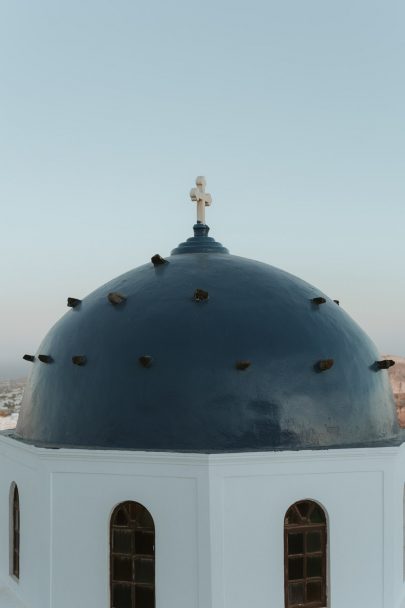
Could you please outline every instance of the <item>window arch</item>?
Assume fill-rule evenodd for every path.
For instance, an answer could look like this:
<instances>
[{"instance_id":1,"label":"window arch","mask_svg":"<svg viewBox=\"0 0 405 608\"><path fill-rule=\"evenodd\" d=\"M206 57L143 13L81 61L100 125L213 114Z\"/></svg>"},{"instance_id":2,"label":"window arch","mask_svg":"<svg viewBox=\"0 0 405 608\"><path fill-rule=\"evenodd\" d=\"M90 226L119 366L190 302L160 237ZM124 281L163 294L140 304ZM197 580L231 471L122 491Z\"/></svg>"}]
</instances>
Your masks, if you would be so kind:
<instances>
[{"instance_id":1,"label":"window arch","mask_svg":"<svg viewBox=\"0 0 405 608\"><path fill-rule=\"evenodd\" d=\"M19 495L18 488L15 482L13 482L10 487L10 492L9 511L10 515L9 538L10 571L10 574L19 579L20 573L20 514Z\"/></svg>"},{"instance_id":2,"label":"window arch","mask_svg":"<svg viewBox=\"0 0 405 608\"><path fill-rule=\"evenodd\" d=\"M305 500L294 503L287 511L284 522L284 559L285 581L285 608L291 608L301 607L322 608L327 607L327 526L325 513L318 503L310 500Z\"/></svg>"},{"instance_id":3,"label":"window arch","mask_svg":"<svg viewBox=\"0 0 405 608\"><path fill-rule=\"evenodd\" d=\"M155 608L155 530L152 516L144 506L136 502L128 501L119 504L113 511L110 522L110 582L111 608Z\"/></svg>"}]
</instances>

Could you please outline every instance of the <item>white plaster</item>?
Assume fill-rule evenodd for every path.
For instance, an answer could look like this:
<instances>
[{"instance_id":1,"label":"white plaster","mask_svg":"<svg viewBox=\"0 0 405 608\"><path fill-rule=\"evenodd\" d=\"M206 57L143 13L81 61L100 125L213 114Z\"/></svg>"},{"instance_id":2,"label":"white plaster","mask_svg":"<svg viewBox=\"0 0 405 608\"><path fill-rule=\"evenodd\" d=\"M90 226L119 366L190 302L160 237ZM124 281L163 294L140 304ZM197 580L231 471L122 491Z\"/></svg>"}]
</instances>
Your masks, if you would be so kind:
<instances>
[{"instance_id":1,"label":"white plaster","mask_svg":"<svg viewBox=\"0 0 405 608\"><path fill-rule=\"evenodd\" d=\"M405 588L403 580L403 490L405 482L405 448L390 448L214 455L85 450L50 450L26 445L0 434L0 608L109 608L109 518L116 504L127 499L141 502L153 515L156 532L156 608L284 608L284 574L283 521L286 510L295 501L307 498L320 502L328 516L329 580L329 608L405 608ZM8 575L8 492L13 480L19 487L21 513L21 576L18 582Z\"/></svg>"},{"instance_id":2,"label":"white plaster","mask_svg":"<svg viewBox=\"0 0 405 608\"><path fill-rule=\"evenodd\" d=\"M26 605L21 602L15 595L11 593L8 589L0 587L0 604L1 608L26 608Z\"/></svg>"}]
</instances>

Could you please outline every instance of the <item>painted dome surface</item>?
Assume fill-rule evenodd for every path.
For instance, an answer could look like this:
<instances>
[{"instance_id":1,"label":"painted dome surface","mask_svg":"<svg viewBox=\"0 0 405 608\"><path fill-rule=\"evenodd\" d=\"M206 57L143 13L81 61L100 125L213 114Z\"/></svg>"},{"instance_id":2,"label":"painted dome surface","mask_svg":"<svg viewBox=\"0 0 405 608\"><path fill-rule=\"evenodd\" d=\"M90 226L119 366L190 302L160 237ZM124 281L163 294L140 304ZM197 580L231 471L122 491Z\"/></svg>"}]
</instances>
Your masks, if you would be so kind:
<instances>
[{"instance_id":1,"label":"painted dome surface","mask_svg":"<svg viewBox=\"0 0 405 608\"><path fill-rule=\"evenodd\" d=\"M229 254L225 248L208 237L208 227L195 226L197 235L178 247L163 265L150 263L130 271L94 291L56 323L38 349L23 400L16 436L38 445L149 450L212 452L358 447L397 444L399 430L395 417L395 408L386 370L376 371L372 365L380 357L373 343L344 310L314 287L288 273L268 265ZM113 305L106 296L113 291L125 296L125 301ZM333 366L320 373L315 364L333 358ZM194 299L196 289L208 292L208 299ZM85 365L74 365L73 356L85 356ZM39 354L52 356L50 364L39 361ZM321 296L327 301L316 305L310 300Z\"/></svg>"}]
</instances>

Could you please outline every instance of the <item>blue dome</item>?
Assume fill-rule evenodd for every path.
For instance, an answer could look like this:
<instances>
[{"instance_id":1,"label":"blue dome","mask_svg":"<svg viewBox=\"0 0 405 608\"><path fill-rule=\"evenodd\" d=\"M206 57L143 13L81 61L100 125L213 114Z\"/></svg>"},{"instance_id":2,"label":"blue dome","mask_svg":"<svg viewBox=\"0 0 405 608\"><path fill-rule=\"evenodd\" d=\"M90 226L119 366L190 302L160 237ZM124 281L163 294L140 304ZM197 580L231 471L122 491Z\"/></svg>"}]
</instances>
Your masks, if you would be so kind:
<instances>
[{"instance_id":1,"label":"blue dome","mask_svg":"<svg viewBox=\"0 0 405 608\"><path fill-rule=\"evenodd\" d=\"M208 227L196 224L194 236L174 250L165 262L158 258L103 285L69 310L50 331L38 349L27 385L16 432L17 438L40 445L77 447L206 452L277 450L387 445L398 443L400 431L395 418L395 408L386 370L377 371L374 364L380 357L373 343L340 306L317 289L293 275L263 263L229 254L227 250L208 236Z\"/></svg>"}]
</instances>

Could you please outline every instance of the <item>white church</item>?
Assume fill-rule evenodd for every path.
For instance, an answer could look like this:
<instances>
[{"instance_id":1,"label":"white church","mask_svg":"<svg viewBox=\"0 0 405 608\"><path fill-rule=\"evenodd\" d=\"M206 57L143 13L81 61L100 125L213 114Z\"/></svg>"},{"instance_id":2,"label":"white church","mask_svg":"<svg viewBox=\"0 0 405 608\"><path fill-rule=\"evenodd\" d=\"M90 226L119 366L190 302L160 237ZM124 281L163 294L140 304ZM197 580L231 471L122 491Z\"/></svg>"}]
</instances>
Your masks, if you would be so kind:
<instances>
[{"instance_id":1,"label":"white church","mask_svg":"<svg viewBox=\"0 0 405 608\"><path fill-rule=\"evenodd\" d=\"M271 266L234 255L208 235L204 209L212 202L201 176L190 193L198 212L193 236L175 248L169 256L146 251L144 265L110 281L83 299L69 293L67 313L52 327L35 353L25 355L30 373L16 429L0 432L0 608L405 608L404 559L404 496L405 474L404 432L398 425L387 370L373 343L337 302L295 276Z\"/></svg>"}]
</instances>

